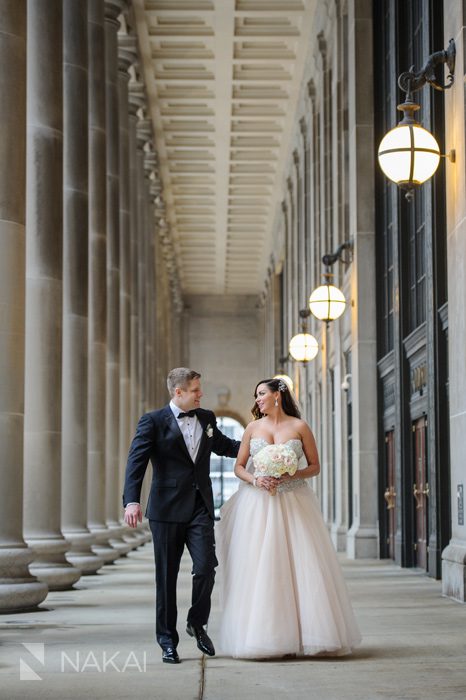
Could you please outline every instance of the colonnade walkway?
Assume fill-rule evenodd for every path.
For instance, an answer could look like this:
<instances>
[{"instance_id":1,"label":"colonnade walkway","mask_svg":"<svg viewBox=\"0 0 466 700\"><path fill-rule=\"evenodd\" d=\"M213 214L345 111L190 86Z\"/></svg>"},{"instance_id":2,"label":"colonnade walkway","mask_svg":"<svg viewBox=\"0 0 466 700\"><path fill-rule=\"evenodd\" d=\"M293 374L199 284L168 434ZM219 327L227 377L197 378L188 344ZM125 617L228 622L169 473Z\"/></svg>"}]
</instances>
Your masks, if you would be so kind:
<instances>
[{"instance_id":1,"label":"colonnade walkway","mask_svg":"<svg viewBox=\"0 0 466 700\"><path fill-rule=\"evenodd\" d=\"M262 662L233 660L219 655L214 658L203 657L183 629L190 596L190 563L188 557L183 559L178 592L181 665L162 665L159 647L154 642L154 570L152 544L148 543L91 576L82 577L73 590L51 593L37 612L0 615L0 697L10 700L33 698L91 700L141 698L152 700L280 700L287 697L296 700L454 700L466 697L466 607L441 597L441 584L415 571L404 570L384 561L353 561L341 560L363 636L362 646L350 657L337 659L321 658L300 660L292 659ZM219 610L215 594L209 632L215 642L217 636Z\"/></svg>"}]
</instances>

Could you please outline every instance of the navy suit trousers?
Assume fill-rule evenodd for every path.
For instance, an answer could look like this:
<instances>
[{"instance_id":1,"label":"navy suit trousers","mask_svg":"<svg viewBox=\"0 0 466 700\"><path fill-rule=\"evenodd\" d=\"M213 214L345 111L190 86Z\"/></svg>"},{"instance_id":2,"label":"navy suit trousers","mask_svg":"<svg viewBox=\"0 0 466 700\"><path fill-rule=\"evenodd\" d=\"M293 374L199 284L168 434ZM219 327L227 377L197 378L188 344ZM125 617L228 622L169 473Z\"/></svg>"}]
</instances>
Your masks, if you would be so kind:
<instances>
[{"instance_id":1,"label":"navy suit trousers","mask_svg":"<svg viewBox=\"0 0 466 700\"><path fill-rule=\"evenodd\" d=\"M199 492L197 492L194 510L191 520L185 523L162 522L154 520L149 520L152 533L154 547L156 571L156 639L162 648L178 646L179 636L176 628L177 618L176 585L182 555L186 544L192 560L192 596L191 607L188 613L188 622L196 626L204 626L208 621L211 605L211 597L215 576L215 568L218 564L215 552L214 523Z\"/></svg>"}]
</instances>

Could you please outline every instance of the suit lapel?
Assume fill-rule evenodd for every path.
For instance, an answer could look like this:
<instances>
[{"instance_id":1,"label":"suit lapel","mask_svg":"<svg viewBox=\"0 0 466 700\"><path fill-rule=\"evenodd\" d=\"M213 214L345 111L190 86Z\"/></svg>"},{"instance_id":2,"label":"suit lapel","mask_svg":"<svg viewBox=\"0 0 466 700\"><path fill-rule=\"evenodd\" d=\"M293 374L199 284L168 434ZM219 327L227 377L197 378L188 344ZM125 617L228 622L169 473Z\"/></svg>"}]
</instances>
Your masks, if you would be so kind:
<instances>
[{"instance_id":1,"label":"suit lapel","mask_svg":"<svg viewBox=\"0 0 466 700\"><path fill-rule=\"evenodd\" d=\"M202 414L201 413L201 417L198 413L198 419L201 426L202 432L198 451L196 456L195 463L197 463L205 450L209 439L207 436L206 431L207 427L207 423Z\"/></svg>"},{"instance_id":2,"label":"suit lapel","mask_svg":"<svg viewBox=\"0 0 466 700\"><path fill-rule=\"evenodd\" d=\"M192 464L192 459L186 446L185 441L180 429L177 421L169 405L167 405L165 411L165 416L164 416L167 432L171 435L186 457Z\"/></svg>"}]
</instances>

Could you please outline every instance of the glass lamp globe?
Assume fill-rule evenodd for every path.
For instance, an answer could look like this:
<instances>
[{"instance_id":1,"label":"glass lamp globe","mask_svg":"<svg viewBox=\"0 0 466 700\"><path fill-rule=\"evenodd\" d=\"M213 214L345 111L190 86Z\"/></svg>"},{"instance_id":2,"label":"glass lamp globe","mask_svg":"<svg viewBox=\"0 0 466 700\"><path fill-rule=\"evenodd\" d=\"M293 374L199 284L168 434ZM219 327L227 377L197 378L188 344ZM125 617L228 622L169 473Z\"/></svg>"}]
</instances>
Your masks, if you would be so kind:
<instances>
[{"instance_id":1,"label":"glass lamp globe","mask_svg":"<svg viewBox=\"0 0 466 700\"><path fill-rule=\"evenodd\" d=\"M328 284L324 284L315 289L312 293L309 299L309 308L313 315L320 320L328 322L337 319L343 314L346 306L346 301L342 291L333 285Z\"/></svg>"},{"instance_id":2,"label":"glass lamp globe","mask_svg":"<svg viewBox=\"0 0 466 700\"><path fill-rule=\"evenodd\" d=\"M318 343L315 337L307 333L301 333L296 335L290 340L289 347L289 351L294 360L303 362L307 362L315 358L318 352Z\"/></svg>"},{"instance_id":3,"label":"glass lamp globe","mask_svg":"<svg viewBox=\"0 0 466 700\"><path fill-rule=\"evenodd\" d=\"M379 145L378 158L381 169L387 177L401 187L409 190L414 186L422 184L434 174L440 162L440 148L434 136L414 121L410 123L401 123L386 134Z\"/></svg>"},{"instance_id":4,"label":"glass lamp globe","mask_svg":"<svg viewBox=\"0 0 466 700\"><path fill-rule=\"evenodd\" d=\"M276 379L283 380L288 387L288 388L292 393L294 387L292 379L287 375L285 374L277 374L272 378Z\"/></svg>"}]
</instances>

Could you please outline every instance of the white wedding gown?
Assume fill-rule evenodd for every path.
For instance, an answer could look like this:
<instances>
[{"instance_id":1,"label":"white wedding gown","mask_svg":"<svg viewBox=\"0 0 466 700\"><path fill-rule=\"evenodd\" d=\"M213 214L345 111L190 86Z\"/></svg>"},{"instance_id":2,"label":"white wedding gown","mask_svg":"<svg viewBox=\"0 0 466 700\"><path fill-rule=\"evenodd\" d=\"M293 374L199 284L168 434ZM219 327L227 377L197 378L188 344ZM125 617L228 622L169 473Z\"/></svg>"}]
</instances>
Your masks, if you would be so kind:
<instances>
[{"instance_id":1,"label":"white wedding gown","mask_svg":"<svg viewBox=\"0 0 466 700\"><path fill-rule=\"evenodd\" d=\"M222 654L239 658L266 658L295 654L300 656L327 653L334 655L348 654L361 640L341 570L316 497L307 480L301 479L281 485L274 496L265 491L242 482L238 490L221 508L221 518L216 527L217 554L219 561L219 583L222 612L219 642ZM252 438L250 443L251 457L268 444L263 438ZM302 442L296 438L287 442L300 460L303 456Z\"/></svg>"}]
</instances>

